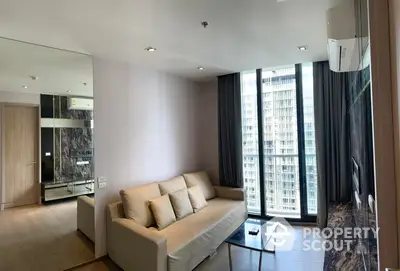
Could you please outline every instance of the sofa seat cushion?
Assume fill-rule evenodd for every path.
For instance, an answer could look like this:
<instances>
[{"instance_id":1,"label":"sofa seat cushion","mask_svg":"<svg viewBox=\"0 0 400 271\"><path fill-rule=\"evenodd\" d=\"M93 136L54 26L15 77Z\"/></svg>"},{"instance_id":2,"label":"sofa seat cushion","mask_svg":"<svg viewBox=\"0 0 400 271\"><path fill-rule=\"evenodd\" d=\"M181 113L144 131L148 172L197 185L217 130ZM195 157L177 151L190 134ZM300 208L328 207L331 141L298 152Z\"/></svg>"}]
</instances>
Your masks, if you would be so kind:
<instances>
[{"instance_id":1,"label":"sofa seat cushion","mask_svg":"<svg viewBox=\"0 0 400 271\"><path fill-rule=\"evenodd\" d=\"M247 214L246 206L244 201L234 201L227 199L215 198L207 202L207 206L198 212L184 218L170 225L159 232L167 238L168 271L179 270L191 270L197 266L200 262L213 253L224 240L246 220Z\"/></svg>"}]
</instances>

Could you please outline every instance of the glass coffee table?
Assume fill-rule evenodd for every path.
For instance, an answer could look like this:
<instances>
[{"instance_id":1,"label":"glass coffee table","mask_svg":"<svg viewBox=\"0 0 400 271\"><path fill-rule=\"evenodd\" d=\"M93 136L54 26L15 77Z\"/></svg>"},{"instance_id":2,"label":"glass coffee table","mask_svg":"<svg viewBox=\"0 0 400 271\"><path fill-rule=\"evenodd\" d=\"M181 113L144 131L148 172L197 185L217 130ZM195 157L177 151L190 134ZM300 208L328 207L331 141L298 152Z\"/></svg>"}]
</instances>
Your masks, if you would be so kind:
<instances>
[{"instance_id":1,"label":"glass coffee table","mask_svg":"<svg viewBox=\"0 0 400 271\"><path fill-rule=\"evenodd\" d=\"M225 241L228 245L229 261L229 270L232 270L231 245L232 245L260 252L258 270L261 270L262 264L262 253L265 252L271 253L275 253L275 242L270 243L270 240L274 238L274 234L277 228L274 223L269 223L265 220L253 219L247 219L239 228L228 237ZM249 234L249 231L255 229L259 229L258 235L253 235ZM269 249L272 245L273 249Z\"/></svg>"}]
</instances>

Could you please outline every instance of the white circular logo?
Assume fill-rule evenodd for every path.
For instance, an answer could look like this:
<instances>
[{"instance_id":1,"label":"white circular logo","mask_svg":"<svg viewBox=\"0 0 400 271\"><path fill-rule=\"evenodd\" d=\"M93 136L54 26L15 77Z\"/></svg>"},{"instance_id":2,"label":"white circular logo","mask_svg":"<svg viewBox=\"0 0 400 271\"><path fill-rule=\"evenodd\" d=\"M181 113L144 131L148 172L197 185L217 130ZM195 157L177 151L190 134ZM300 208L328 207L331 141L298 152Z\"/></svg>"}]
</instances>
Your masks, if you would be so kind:
<instances>
[{"instance_id":1,"label":"white circular logo","mask_svg":"<svg viewBox=\"0 0 400 271\"><path fill-rule=\"evenodd\" d=\"M262 228L262 236L264 244L264 249L269 250L273 249L276 251L288 251L293 249L295 239L295 235L293 227L283 218L276 217L263 224Z\"/></svg>"}]
</instances>

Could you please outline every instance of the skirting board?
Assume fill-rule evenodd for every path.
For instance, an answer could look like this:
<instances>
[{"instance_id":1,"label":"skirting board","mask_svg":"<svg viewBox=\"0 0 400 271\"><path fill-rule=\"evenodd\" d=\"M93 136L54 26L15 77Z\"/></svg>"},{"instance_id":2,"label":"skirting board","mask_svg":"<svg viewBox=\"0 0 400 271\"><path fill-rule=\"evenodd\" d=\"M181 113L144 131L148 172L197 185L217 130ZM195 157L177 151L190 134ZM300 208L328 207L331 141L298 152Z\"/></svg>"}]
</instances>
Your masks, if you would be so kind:
<instances>
[{"instance_id":1,"label":"skirting board","mask_svg":"<svg viewBox=\"0 0 400 271\"><path fill-rule=\"evenodd\" d=\"M17 206L13 203L5 203L1 204L1 210L3 210L9 208L15 207Z\"/></svg>"},{"instance_id":2,"label":"skirting board","mask_svg":"<svg viewBox=\"0 0 400 271\"><path fill-rule=\"evenodd\" d=\"M91 264L95 262L101 261L109 256L105 255L98 258L94 258L96 259L90 260L85 262L74 266L64 270L65 271L72 271L78 268Z\"/></svg>"},{"instance_id":3,"label":"skirting board","mask_svg":"<svg viewBox=\"0 0 400 271\"><path fill-rule=\"evenodd\" d=\"M0 211L3 211L5 209L15 207L19 207L31 205L35 205L39 203L28 204L24 205L20 205L13 203L1 203L0 206Z\"/></svg>"}]
</instances>

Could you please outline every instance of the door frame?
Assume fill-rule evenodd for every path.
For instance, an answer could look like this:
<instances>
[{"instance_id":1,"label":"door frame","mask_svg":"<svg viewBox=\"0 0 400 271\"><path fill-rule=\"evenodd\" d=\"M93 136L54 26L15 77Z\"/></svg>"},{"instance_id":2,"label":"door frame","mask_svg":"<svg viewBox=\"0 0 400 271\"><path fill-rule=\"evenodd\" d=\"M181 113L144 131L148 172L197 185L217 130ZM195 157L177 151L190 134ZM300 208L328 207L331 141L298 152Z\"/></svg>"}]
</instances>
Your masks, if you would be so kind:
<instances>
[{"instance_id":1,"label":"door frame","mask_svg":"<svg viewBox=\"0 0 400 271\"><path fill-rule=\"evenodd\" d=\"M0 124L1 129L0 132L0 147L1 155L0 170L1 174L0 181L1 188L0 201L0 212L7 208L15 206L9 203L3 203L3 199L5 198L5 149L5 138L4 134L5 130L4 109L7 106L12 106L25 107L36 108L38 120L36 132L38 136L38 142L36 142L36 152L37 156L36 171L37 177L36 175L37 185L38 183L37 190L37 201L36 199L37 204L40 204L41 192L40 186L41 182L41 166L41 157L40 153L41 145L40 120L40 104L20 103L5 103L1 102L0 105L0 119L1 123Z\"/></svg>"},{"instance_id":2,"label":"door frame","mask_svg":"<svg viewBox=\"0 0 400 271\"><path fill-rule=\"evenodd\" d=\"M394 61L393 51L390 45L389 0L368 0L369 14L369 24L371 59L371 75L372 107L373 143L375 174L375 202L377 226L379 228L377 244L378 248L378 258L379 270L385 270L385 268L399 268L399 260L397 208L396 203L399 199L399 195L396 195L396 174L395 157L398 150L394 151L396 146L395 142L398 141L397 134L395 127L399 125L393 122L397 120L395 110L397 107L397 101L392 99L393 92L397 90L395 84L392 85L392 80L397 80L396 75L392 76L392 69L391 62Z\"/></svg>"}]
</instances>

